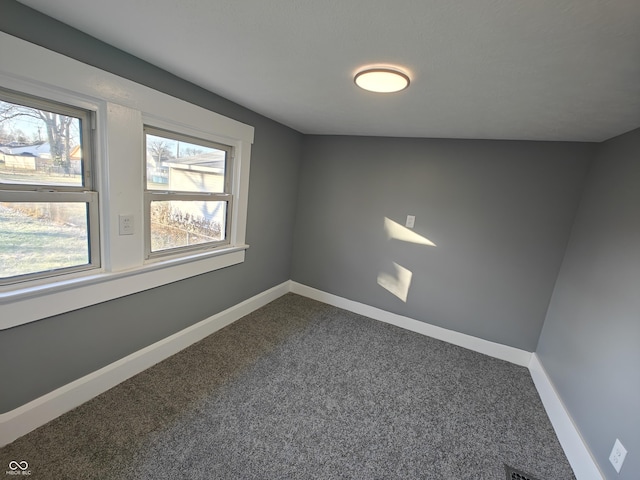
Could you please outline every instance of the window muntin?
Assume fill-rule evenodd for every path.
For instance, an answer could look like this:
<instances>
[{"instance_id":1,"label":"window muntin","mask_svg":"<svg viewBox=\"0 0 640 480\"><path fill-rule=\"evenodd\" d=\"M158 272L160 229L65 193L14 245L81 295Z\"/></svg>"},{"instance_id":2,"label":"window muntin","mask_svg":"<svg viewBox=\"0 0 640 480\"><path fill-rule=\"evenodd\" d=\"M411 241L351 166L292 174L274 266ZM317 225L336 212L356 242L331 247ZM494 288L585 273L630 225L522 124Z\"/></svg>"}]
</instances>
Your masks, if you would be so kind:
<instances>
[{"instance_id":1,"label":"window muntin","mask_svg":"<svg viewBox=\"0 0 640 480\"><path fill-rule=\"evenodd\" d=\"M92 189L91 162L91 112L70 106L1 89L0 98L0 285L8 284L99 267L98 201L97 192Z\"/></svg>"},{"instance_id":2,"label":"window muntin","mask_svg":"<svg viewBox=\"0 0 640 480\"><path fill-rule=\"evenodd\" d=\"M158 256L215 247L229 244L230 221L232 204L231 177L232 147L210 141L152 127L144 126L145 149L145 251L147 259Z\"/></svg>"},{"instance_id":3,"label":"window muntin","mask_svg":"<svg viewBox=\"0 0 640 480\"><path fill-rule=\"evenodd\" d=\"M98 122L93 124L93 144L96 153L93 157L94 187L99 187L100 231L100 271L92 270L0 287L0 329L9 328L106 301L241 263L245 261L247 215L251 154L255 131L254 127L72 59L9 35L0 33L0 57L9 60L0 64L0 87L76 106L94 112ZM143 158L143 128L147 124L223 143L233 147L233 185L232 227L229 232L229 245L177 258L168 256L153 262L145 261ZM134 234L120 235L118 225L119 215L133 215Z\"/></svg>"}]
</instances>

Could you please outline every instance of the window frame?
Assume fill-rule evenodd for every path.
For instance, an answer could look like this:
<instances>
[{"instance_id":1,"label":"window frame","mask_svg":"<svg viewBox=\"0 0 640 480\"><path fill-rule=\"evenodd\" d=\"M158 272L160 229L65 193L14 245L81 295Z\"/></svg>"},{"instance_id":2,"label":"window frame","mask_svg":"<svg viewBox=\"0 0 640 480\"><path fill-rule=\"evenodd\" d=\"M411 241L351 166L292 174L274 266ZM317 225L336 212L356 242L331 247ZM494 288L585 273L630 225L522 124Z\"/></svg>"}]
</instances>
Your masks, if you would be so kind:
<instances>
[{"instance_id":1,"label":"window frame","mask_svg":"<svg viewBox=\"0 0 640 480\"><path fill-rule=\"evenodd\" d=\"M9 286L37 280L66 275L72 273L99 269L101 265L100 235L99 194L93 178L95 116L95 112L81 107L6 88L0 86L0 100L26 107L75 118L80 120L80 144L82 151L82 185L69 185L65 184L55 185L34 182L30 183L0 183L0 202L15 203L71 203L86 204L87 238L87 263L0 278L0 286Z\"/></svg>"},{"instance_id":2,"label":"window frame","mask_svg":"<svg viewBox=\"0 0 640 480\"><path fill-rule=\"evenodd\" d=\"M229 245L232 228L233 210L233 180L234 148L228 145L176 131L169 130L147 124L143 126L143 138L144 144L143 151L144 221L145 261L150 262L169 257L173 258L218 248ZM149 189L147 181L147 135L152 135L178 141L182 141L224 151L226 152L225 161L224 187L223 192L195 192L172 190ZM151 202L156 201L219 201L226 202L225 225L224 240L170 248L155 251L151 250Z\"/></svg>"},{"instance_id":3,"label":"window frame","mask_svg":"<svg viewBox=\"0 0 640 480\"><path fill-rule=\"evenodd\" d=\"M245 243L249 192L249 178L254 127L220 114L212 110L159 91L38 46L0 31L0 57L7 60L0 65L0 87L90 110L95 112L97 126L94 138L94 185L100 192L99 210L100 224L101 268L0 287L0 330L10 328L200 275L243 263L249 246ZM143 128L145 124L232 146L234 151L232 190L234 203L229 244L202 252L193 252L176 257L165 257L151 262L144 259L142 162ZM133 215L133 234L119 235L119 219L121 215Z\"/></svg>"}]
</instances>

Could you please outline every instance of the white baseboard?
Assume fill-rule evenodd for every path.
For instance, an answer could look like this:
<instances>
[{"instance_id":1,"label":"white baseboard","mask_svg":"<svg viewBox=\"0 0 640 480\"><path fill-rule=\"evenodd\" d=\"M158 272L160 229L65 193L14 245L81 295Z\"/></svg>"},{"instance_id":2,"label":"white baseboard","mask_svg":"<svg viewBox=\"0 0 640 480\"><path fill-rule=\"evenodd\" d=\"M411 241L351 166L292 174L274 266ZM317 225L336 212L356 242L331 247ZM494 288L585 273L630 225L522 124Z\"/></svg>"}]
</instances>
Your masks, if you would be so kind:
<instances>
[{"instance_id":1,"label":"white baseboard","mask_svg":"<svg viewBox=\"0 0 640 480\"><path fill-rule=\"evenodd\" d=\"M531 353L523 350L479 338L426 323L341 297L295 282L291 280L291 292L362 315L437 339L525 367L529 365Z\"/></svg>"},{"instance_id":2,"label":"white baseboard","mask_svg":"<svg viewBox=\"0 0 640 480\"><path fill-rule=\"evenodd\" d=\"M85 376L0 416L0 447L5 445L150 367L285 294L291 292L406 329L519 365L528 367L553 427L578 480L603 480L602 475L546 373L536 354L485 340L425 323L318 290L292 281L287 281L245 301Z\"/></svg>"},{"instance_id":3,"label":"white baseboard","mask_svg":"<svg viewBox=\"0 0 640 480\"><path fill-rule=\"evenodd\" d=\"M291 282L287 281L240 303L134 353L70 383L11 411L0 415L0 447L5 445L52 420L135 375L232 323L244 316L289 292Z\"/></svg>"},{"instance_id":4,"label":"white baseboard","mask_svg":"<svg viewBox=\"0 0 640 480\"><path fill-rule=\"evenodd\" d=\"M290 291L297 294L359 314L450 343L528 368L546 411L567 458L578 480L603 480L603 476L554 388L536 354L428 324L341 297L292 281Z\"/></svg>"},{"instance_id":5,"label":"white baseboard","mask_svg":"<svg viewBox=\"0 0 640 480\"><path fill-rule=\"evenodd\" d=\"M546 372L537 355L532 353L529 369L534 383L560 443L571 466L578 480L603 480L603 476L568 412Z\"/></svg>"}]
</instances>

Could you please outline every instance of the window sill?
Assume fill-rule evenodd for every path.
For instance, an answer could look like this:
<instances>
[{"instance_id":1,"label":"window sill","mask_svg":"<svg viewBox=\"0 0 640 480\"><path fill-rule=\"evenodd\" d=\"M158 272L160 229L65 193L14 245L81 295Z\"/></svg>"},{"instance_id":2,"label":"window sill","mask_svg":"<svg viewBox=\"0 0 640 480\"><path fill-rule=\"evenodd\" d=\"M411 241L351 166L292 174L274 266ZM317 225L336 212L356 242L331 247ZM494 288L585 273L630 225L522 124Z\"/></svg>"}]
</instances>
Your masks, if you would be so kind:
<instances>
[{"instance_id":1,"label":"window sill","mask_svg":"<svg viewBox=\"0 0 640 480\"><path fill-rule=\"evenodd\" d=\"M0 291L0 330L6 329L139 292L244 262L247 245L237 245L179 258L170 259L147 264L127 270L114 272L88 273L78 277L55 280L42 284L21 286L4 292Z\"/></svg>"}]
</instances>

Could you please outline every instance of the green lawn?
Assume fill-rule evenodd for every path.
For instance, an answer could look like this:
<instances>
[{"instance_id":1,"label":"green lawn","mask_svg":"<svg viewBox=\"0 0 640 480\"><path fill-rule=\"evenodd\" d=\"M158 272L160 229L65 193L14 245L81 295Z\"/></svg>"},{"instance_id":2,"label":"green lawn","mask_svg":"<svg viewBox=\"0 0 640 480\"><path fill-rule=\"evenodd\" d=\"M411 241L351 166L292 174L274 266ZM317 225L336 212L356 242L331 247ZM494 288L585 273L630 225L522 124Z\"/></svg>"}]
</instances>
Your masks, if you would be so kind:
<instances>
[{"instance_id":1,"label":"green lawn","mask_svg":"<svg viewBox=\"0 0 640 480\"><path fill-rule=\"evenodd\" d=\"M85 226L86 218L85 204L80 203L76 205L60 203L56 204L18 204L0 203L0 279L38 272L44 272L63 268L88 264L88 240ZM174 226L153 222L151 242L153 251L219 240L224 236L206 236L200 232L196 233Z\"/></svg>"},{"instance_id":2,"label":"green lawn","mask_svg":"<svg viewBox=\"0 0 640 480\"><path fill-rule=\"evenodd\" d=\"M12 276L63 268L73 266L88 264L88 242L85 228L57 223L46 219L35 218L2 205L0 205L0 277L5 278Z\"/></svg>"},{"instance_id":3,"label":"green lawn","mask_svg":"<svg viewBox=\"0 0 640 480\"><path fill-rule=\"evenodd\" d=\"M33 183L45 185L63 185L82 186L82 177L77 174L63 174L49 173L38 170L15 169L7 168L4 164L0 163L0 181L4 183L13 184L28 184Z\"/></svg>"}]
</instances>

